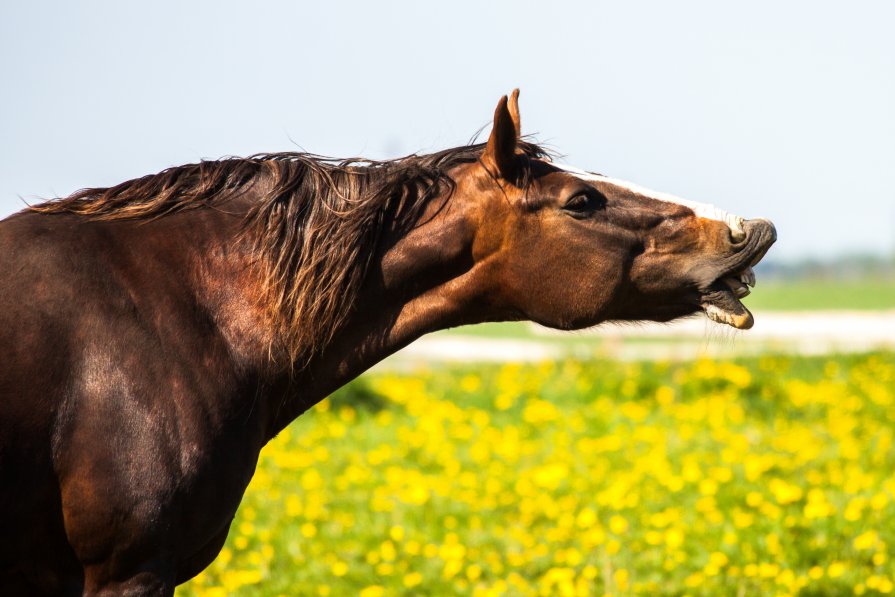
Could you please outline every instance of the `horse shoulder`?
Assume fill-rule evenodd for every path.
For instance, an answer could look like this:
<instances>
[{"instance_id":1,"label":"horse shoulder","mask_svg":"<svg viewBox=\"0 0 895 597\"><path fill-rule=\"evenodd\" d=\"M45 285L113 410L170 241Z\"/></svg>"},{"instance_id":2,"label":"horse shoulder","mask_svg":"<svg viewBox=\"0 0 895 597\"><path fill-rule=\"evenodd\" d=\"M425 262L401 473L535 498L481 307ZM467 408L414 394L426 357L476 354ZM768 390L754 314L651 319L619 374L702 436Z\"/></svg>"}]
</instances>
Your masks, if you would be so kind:
<instances>
[{"instance_id":1,"label":"horse shoulder","mask_svg":"<svg viewBox=\"0 0 895 597\"><path fill-rule=\"evenodd\" d=\"M254 470L261 444L252 402L252 389L234 376L212 322L197 307L175 259L166 259L175 249L170 243L152 247L147 234L134 234L125 226L86 222L76 216L21 214L0 223L0 342L10 364L0 372L1 443L20 435L29 439L19 447L40 456L42 469L57 476L66 536L81 561L103 561L114 555L128 554L127 561L166 542L183 559L191 558L224 531ZM175 529L158 523L176 520ZM22 488L39 490L35 482ZM194 540L181 544L184 535Z\"/></svg>"}]
</instances>

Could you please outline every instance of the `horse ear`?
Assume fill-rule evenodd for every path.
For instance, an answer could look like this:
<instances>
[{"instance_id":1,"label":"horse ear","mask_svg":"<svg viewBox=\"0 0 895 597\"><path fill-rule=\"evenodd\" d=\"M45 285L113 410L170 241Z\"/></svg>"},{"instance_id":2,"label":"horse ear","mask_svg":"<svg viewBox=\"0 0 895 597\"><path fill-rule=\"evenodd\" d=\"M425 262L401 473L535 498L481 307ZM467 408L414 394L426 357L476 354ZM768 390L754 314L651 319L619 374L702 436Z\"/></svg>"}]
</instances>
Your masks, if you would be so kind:
<instances>
[{"instance_id":1,"label":"horse ear","mask_svg":"<svg viewBox=\"0 0 895 597\"><path fill-rule=\"evenodd\" d=\"M512 92L508 103L508 107L514 126L517 140L521 138L521 123L518 102L520 91L517 87Z\"/></svg>"},{"instance_id":2,"label":"horse ear","mask_svg":"<svg viewBox=\"0 0 895 597\"><path fill-rule=\"evenodd\" d=\"M483 160L487 166L493 168L494 173L507 180L515 181L518 171L518 158L516 154L517 145L520 138L520 124L518 104L519 89L515 89L510 98L503 96L499 102L495 111L493 127L483 155Z\"/></svg>"}]
</instances>

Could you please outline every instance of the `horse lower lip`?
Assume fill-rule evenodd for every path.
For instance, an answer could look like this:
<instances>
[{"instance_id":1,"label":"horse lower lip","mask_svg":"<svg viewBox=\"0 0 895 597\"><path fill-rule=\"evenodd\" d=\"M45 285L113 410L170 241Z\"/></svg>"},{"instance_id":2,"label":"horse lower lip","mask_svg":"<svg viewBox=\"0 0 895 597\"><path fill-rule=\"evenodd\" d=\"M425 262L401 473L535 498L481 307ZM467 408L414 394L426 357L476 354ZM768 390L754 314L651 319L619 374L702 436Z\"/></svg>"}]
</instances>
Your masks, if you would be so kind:
<instances>
[{"instance_id":1,"label":"horse lower lip","mask_svg":"<svg viewBox=\"0 0 895 597\"><path fill-rule=\"evenodd\" d=\"M738 329L750 329L754 323L753 315L740 301L735 290L729 287L726 280L720 280L713 285L712 289L703 296L701 306L710 319L719 323L726 324Z\"/></svg>"}]
</instances>

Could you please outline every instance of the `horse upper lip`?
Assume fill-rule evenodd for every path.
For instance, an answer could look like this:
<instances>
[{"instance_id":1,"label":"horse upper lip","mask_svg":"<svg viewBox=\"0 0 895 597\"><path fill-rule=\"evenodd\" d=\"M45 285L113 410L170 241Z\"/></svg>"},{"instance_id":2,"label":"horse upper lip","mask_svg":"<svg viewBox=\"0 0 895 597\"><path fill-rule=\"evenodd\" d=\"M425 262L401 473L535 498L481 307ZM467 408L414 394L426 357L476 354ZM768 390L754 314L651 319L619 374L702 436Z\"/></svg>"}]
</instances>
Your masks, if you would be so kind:
<instances>
[{"instance_id":1,"label":"horse upper lip","mask_svg":"<svg viewBox=\"0 0 895 597\"><path fill-rule=\"evenodd\" d=\"M767 219L753 219L745 222L744 226L746 237L736 248L735 252L722 261L721 266L722 274L716 279L722 279L726 277L733 277L737 279L742 279L742 274L746 275L747 279L751 279L751 284L744 280L747 285L754 286L754 274L751 268L757 265L777 239L776 227Z\"/></svg>"}]
</instances>

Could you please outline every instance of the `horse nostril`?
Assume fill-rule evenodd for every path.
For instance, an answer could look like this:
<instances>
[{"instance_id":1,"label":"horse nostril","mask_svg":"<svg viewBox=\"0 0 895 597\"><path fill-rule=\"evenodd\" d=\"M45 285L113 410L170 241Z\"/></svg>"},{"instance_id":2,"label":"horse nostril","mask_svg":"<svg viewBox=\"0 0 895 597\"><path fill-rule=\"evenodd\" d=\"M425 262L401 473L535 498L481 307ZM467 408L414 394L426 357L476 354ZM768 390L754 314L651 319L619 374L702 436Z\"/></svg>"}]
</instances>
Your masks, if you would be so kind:
<instances>
[{"instance_id":1,"label":"horse nostril","mask_svg":"<svg viewBox=\"0 0 895 597\"><path fill-rule=\"evenodd\" d=\"M730 231L730 235L733 242L742 242L747 236L744 227L745 220L741 217L729 214L725 219L725 223L727 224Z\"/></svg>"}]
</instances>

